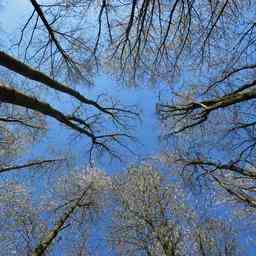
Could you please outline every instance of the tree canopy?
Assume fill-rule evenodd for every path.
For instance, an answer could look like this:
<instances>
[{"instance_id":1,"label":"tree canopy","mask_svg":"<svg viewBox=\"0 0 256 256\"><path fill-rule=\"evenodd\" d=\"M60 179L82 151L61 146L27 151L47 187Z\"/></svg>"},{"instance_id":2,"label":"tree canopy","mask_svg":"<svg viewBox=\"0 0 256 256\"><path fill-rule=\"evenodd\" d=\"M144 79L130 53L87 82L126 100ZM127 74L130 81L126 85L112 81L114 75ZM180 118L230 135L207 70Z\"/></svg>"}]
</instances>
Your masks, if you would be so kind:
<instances>
[{"instance_id":1,"label":"tree canopy","mask_svg":"<svg viewBox=\"0 0 256 256\"><path fill-rule=\"evenodd\" d=\"M0 176L0 215L2 226L0 241L4 248L3 255L95 255L97 249L101 255L107 247L112 255L242 255L241 228L235 223L239 220L250 232L249 237L254 237L254 223L251 216L255 216L256 200L255 192L256 168L255 101L256 95L255 64L256 56L256 2L252 0L174 0L170 1L152 0L115 1L57 0L26 0L24 13L15 10L21 19L11 39L7 39L8 28L0 32L3 41L0 45ZM145 122L146 113L141 111L139 106L127 104L126 98L134 98L134 90L153 90L157 99L153 121L158 128L147 127L158 137L159 151L142 159L136 145L143 143L138 137L141 123ZM124 98L118 98L114 88L104 92L89 93L102 73L118 85L120 90L128 90ZM70 138L57 145L47 137L53 130L55 137L61 136L60 130L70 133ZM107 171L110 160L120 161L123 171L115 175ZM83 149L83 159L75 160L75 147L78 143ZM1 1L1 12L5 12L10 4L6 1ZM98 250L95 242L100 232L103 237ZM219 209L219 215L205 213L214 207ZM153 100L145 97L141 99L147 108ZM40 144L45 140L48 149L40 151ZM103 162L103 171L97 166L100 158ZM104 231L94 231L99 226L105 227ZM125 158L129 159L128 167L124 162ZM67 143L73 150L66 150ZM210 199L212 206L204 202Z\"/></svg>"}]
</instances>

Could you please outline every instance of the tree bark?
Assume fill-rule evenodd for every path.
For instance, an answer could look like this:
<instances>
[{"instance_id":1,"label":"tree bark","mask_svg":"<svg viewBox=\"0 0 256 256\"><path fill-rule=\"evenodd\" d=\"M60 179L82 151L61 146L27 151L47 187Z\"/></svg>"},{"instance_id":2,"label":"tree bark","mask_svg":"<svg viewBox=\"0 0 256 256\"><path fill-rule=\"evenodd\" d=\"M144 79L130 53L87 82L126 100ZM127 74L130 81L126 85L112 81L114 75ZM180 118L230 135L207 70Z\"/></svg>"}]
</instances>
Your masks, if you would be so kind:
<instances>
[{"instance_id":1,"label":"tree bark","mask_svg":"<svg viewBox=\"0 0 256 256\"><path fill-rule=\"evenodd\" d=\"M80 206L80 204L86 194L86 192L89 190L85 190L82 194L77 200L73 206L66 212L63 215L57 222L54 226L39 243L34 250L32 254L32 256L43 256L52 244L54 240L60 232L64 229L67 222L72 215ZM88 204L88 208L90 206L89 202Z\"/></svg>"},{"instance_id":2,"label":"tree bark","mask_svg":"<svg viewBox=\"0 0 256 256\"><path fill-rule=\"evenodd\" d=\"M85 134L92 139L94 139L94 135L86 130L75 124L71 122L67 116L66 116L61 112L57 110L47 103L40 101L35 98L26 95L14 89L1 85L0 86L0 102L8 103L11 104L27 108L32 110L37 111L47 116L51 117L69 127L72 129L77 131L83 134Z\"/></svg>"},{"instance_id":3,"label":"tree bark","mask_svg":"<svg viewBox=\"0 0 256 256\"><path fill-rule=\"evenodd\" d=\"M22 75L22 76L34 81L39 82L59 92L61 92L71 96L75 98L79 101L87 105L90 105L103 112L107 114L112 114L109 111L100 105L95 101L89 99L84 96L77 91L71 88L66 85L59 82L55 80L43 73L39 71L34 69L28 65L16 59L2 51L0 51L0 65L18 74Z\"/></svg>"}]
</instances>

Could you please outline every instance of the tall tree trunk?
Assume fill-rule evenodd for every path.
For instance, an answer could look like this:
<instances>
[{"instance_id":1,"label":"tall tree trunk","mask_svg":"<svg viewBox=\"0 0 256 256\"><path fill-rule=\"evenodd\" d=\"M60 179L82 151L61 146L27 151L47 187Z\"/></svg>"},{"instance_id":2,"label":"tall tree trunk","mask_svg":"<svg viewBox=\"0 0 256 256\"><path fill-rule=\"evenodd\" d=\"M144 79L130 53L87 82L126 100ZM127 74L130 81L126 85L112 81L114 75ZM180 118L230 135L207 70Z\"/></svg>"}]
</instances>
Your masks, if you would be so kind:
<instances>
[{"instance_id":1,"label":"tall tree trunk","mask_svg":"<svg viewBox=\"0 0 256 256\"><path fill-rule=\"evenodd\" d=\"M32 254L32 256L43 256L52 244L54 240L61 231L62 231L70 217L74 214L75 210L81 206L81 202L85 195L87 191L87 189L82 195L68 211L63 214L63 215L57 222L54 226L39 243L34 250Z\"/></svg>"}]
</instances>

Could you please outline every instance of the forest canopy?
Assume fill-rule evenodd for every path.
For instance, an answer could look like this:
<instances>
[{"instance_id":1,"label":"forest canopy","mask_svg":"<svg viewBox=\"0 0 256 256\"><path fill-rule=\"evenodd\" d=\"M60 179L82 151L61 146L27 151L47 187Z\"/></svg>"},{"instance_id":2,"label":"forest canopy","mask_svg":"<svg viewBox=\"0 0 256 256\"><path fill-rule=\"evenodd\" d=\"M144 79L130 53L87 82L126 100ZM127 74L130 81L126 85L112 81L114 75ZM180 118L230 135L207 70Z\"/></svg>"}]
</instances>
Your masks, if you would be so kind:
<instances>
[{"instance_id":1,"label":"forest canopy","mask_svg":"<svg viewBox=\"0 0 256 256\"><path fill-rule=\"evenodd\" d=\"M255 114L256 80L255 76L256 64L256 2L252 0L173 0L169 1L153 0L114 1L62 0L25 0L18 4L26 7L14 11L21 18L10 38L8 27L1 27L0 62L0 209L1 228L0 241L3 255L95 255L96 251L101 255L157 255L250 255L255 240L256 170L255 150L256 146L256 118ZM150 130L157 139L157 153L145 155L149 149L137 150L144 140L153 141L146 130ZM97 88L97 79L102 76L111 80L118 88L108 84L103 88ZM1 0L1 13L10 13L9 2ZM139 90L143 92L139 104L129 104ZM156 109L150 118L154 126L149 126L147 109ZM78 144L82 150L82 155L75 151ZM118 90L125 92L122 97L118 97ZM111 164L116 172L108 170ZM248 242L243 246L243 236ZM65 132L69 136L61 138Z\"/></svg>"}]
</instances>

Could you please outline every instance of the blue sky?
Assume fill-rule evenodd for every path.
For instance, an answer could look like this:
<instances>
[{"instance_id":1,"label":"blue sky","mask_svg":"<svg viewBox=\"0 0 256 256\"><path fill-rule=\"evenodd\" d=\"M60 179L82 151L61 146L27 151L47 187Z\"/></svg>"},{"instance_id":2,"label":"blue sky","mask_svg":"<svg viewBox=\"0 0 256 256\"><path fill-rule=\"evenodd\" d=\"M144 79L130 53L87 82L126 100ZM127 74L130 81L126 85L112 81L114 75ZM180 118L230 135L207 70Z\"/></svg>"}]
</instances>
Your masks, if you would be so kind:
<instances>
[{"instance_id":1,"label":"blue sky","mask_svg":"<svg viewBox=\"0 0 256 256\"><path fill-rule=\"evenodd\" d=\"M158 99L159 88L150 88L145 85L139 87L129 88L125 88L105 75L99 75L95 81L95 86L91 88L84 88L84 94L91 98L96 98L97 95L104 92L109 94L120 100L124 105L132 105L136 104L141 113L142 118L142 122L138 122L135 131L135 133L139 141L131 147L138 155L135 157L131 155L127 156L124 163L121 163L117 161L109 162L102 161L96 164L110 174L114 174L126 168L129 164L138 162L147 156L157 154L160 148L159 144L160 128L158 121L155 114L155 104ZM49 120L50 127L49 132L39 145L35 146L30 153L30 156L35 155L45 155L48 150L49 144L56 145L56 149L67 151L71 151L75 156L77 165L82 165L86 163L88 158L85 154L85 148L87 145L87 140L80 140L79 143L73 144L69 143L70 135L69 131L53 121ZM4 9L0 12L0 23L6 35L5 41L11 40L16 37L15 31L22 25L24 21L23 17L30 11L30 4L28 0L13 0L11 1L3 0L3 2L8 3ZM250 248L247 255L255 255L254 250ZM55 106L58 107L62 107L56 99ZM67 98L65 107L69 108L69 103ZM12 53L12 48L8 50Z\"/></svg>"},{"instance_id":2,"label":"blue sky","mask_svg":"<svg viewBox=\"0 0 256 256\"><path fill-rule=\"evenodd\" d=\"M136 162L146 156L154 154L158 152L158 140L160 132L155 113L155 104L158 98L158 92L159 88L149 88L145 85L137 88L125 88L105 75L98 75L95 80L95 86L90 88L87 87L83 89L83 93L90 98L95 99L99 94L104 93L113 96L125 105L137 105L142 117L143 117L142 122L138 122L135 131L138 142L132 148L138 155L135 157L130 155L131 159L126 159L126 165L130 162ZM31 10L29 1L25 0L19 0L15 1L8 1L0 16L0 23L6 36L9 40L8 45L16 39L17 39L17 29L23 26L26 17L29 15ZM50 120L51 126L53 126L48 135L39 146L36 146L37 153L44 152L49 142L61 147L65 145L69 146L68 139L70 135L68 129L60 129L56 127L60 126ZM76 155L78 155L82 164L86 161L86 156L84 159L84 151L85 143L80 143L76 145ZM124 168L124 164L114 161L114 163L101 166L103 168L112 171L116 171L121 168ZM62 109L63 111L63 103L59 103L56 97L54 105ZM69 97L65 101L65 108L69 109ZM61 100L66 99L63 94ZM12 49L7 49L12 53ZM72 150L74 150L74 146L72 144ZM55 136L57 132L59 136Z\"/></svg>"}]
</instances>

